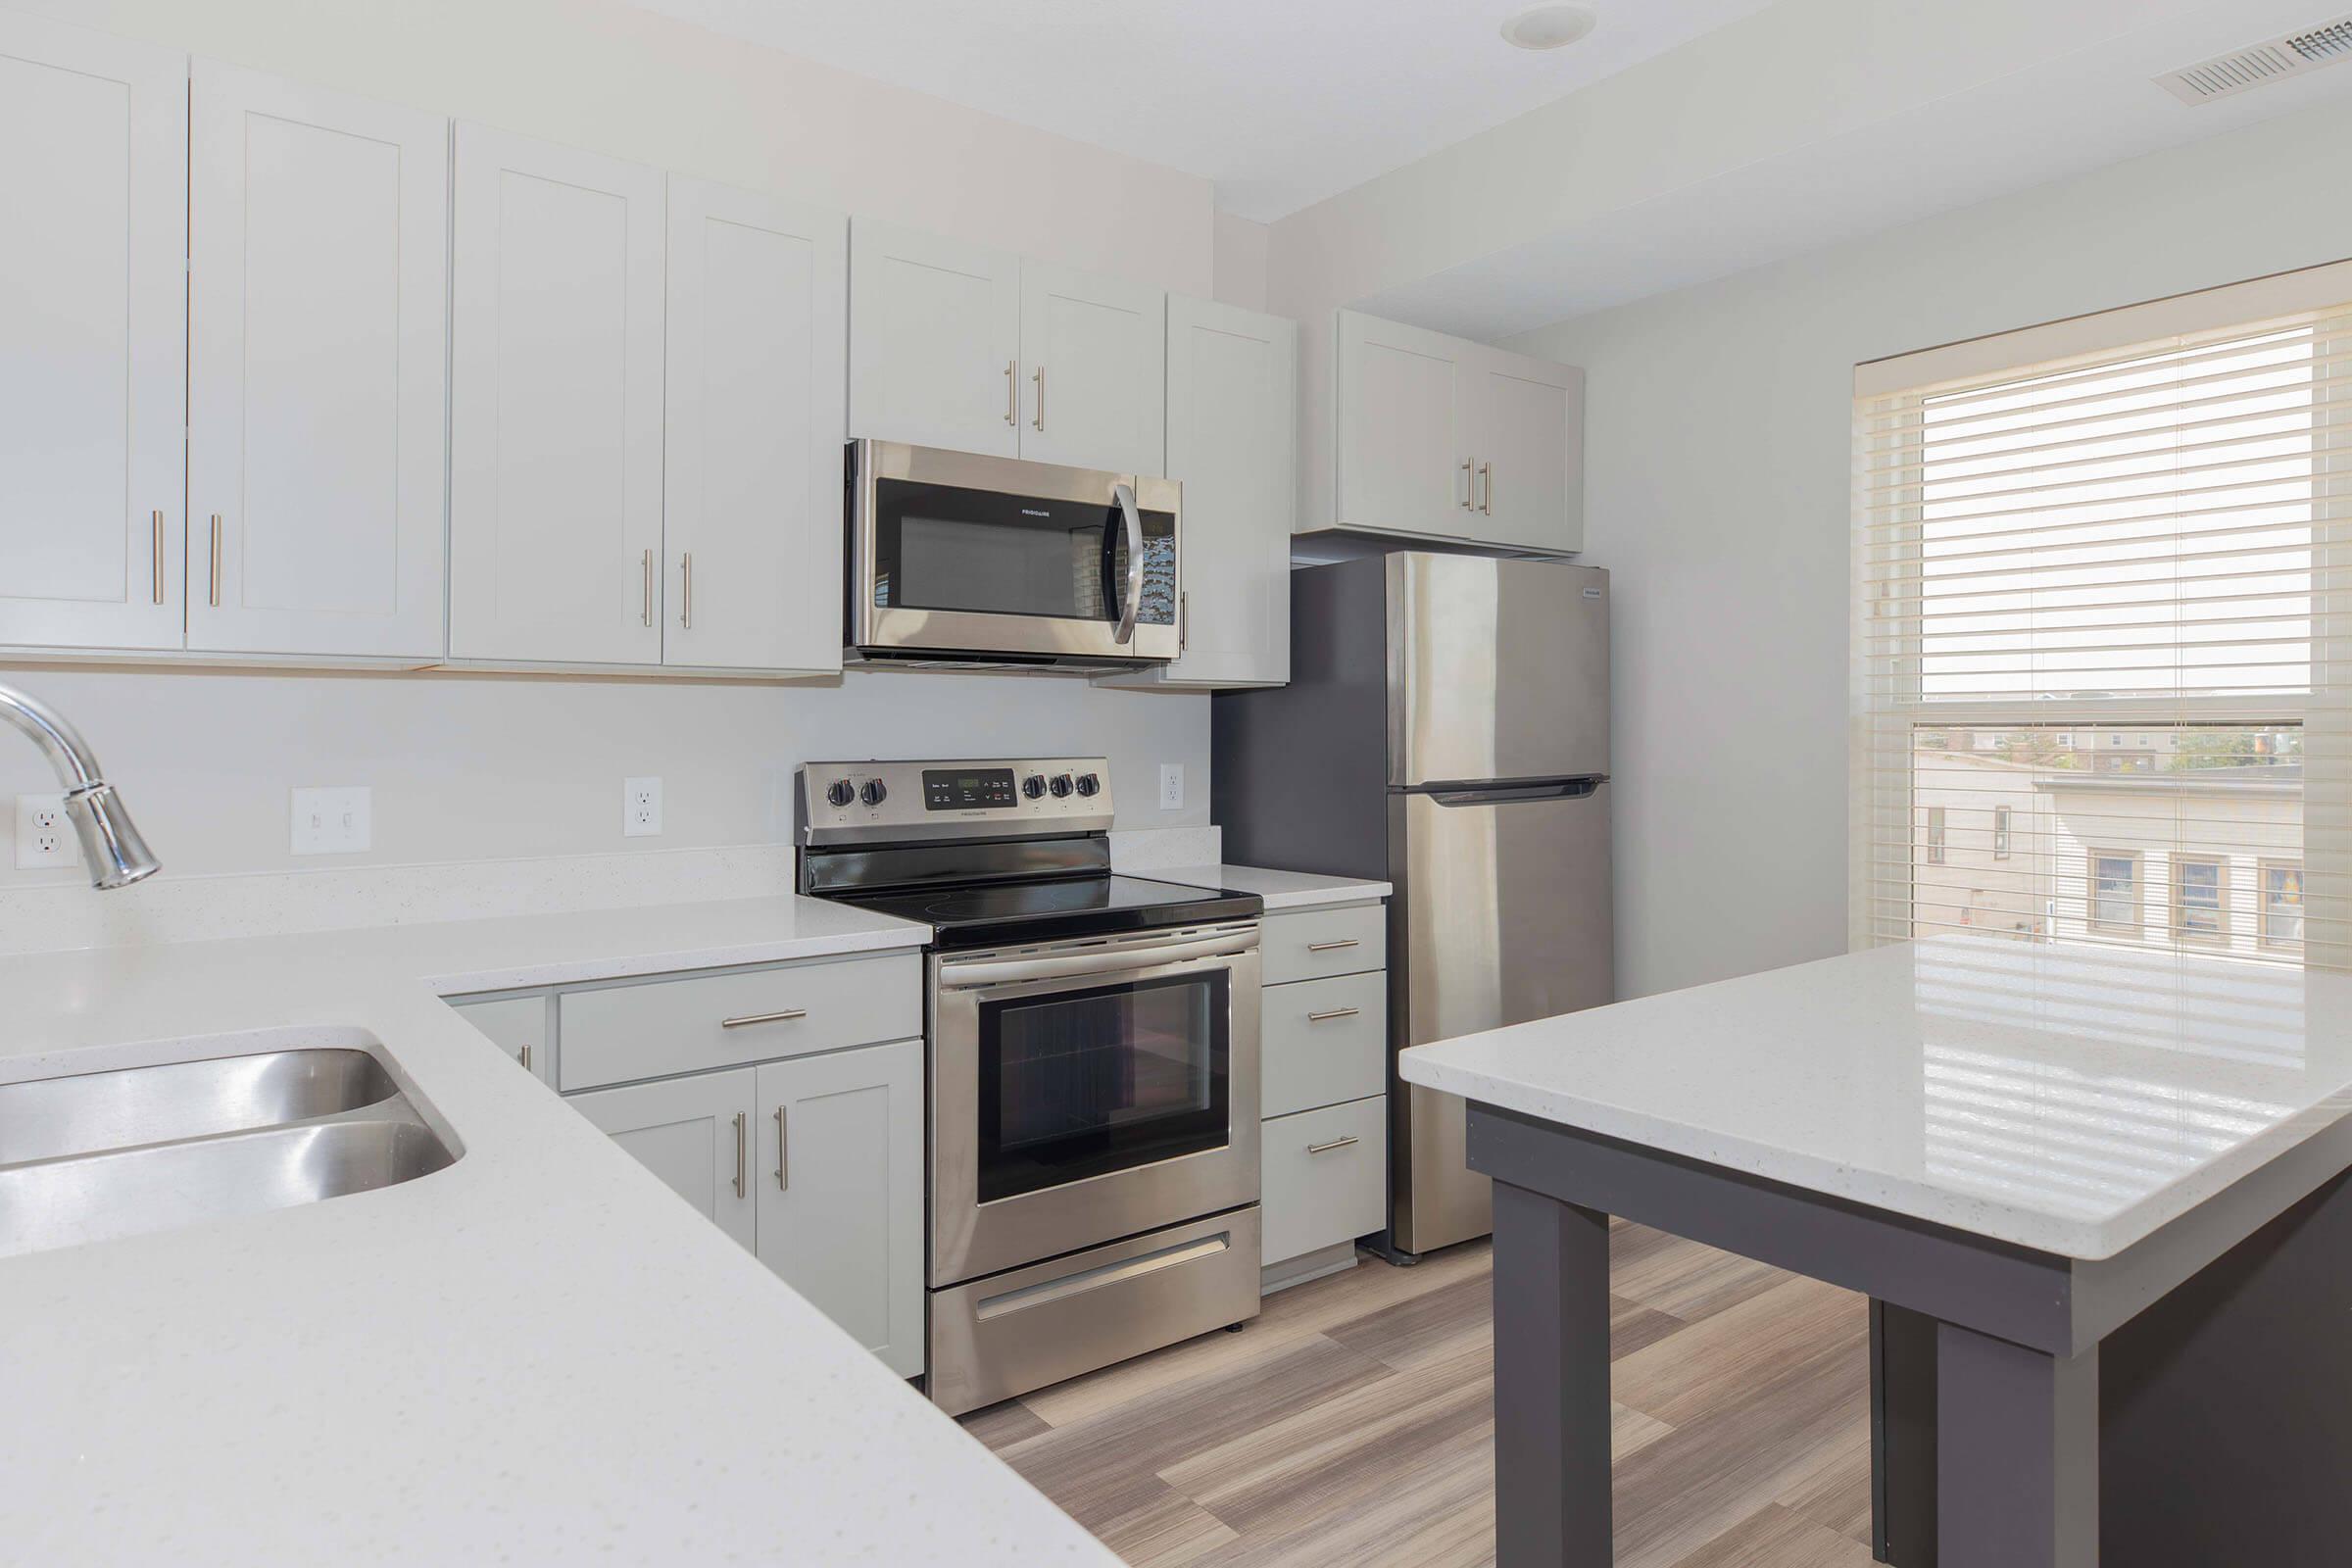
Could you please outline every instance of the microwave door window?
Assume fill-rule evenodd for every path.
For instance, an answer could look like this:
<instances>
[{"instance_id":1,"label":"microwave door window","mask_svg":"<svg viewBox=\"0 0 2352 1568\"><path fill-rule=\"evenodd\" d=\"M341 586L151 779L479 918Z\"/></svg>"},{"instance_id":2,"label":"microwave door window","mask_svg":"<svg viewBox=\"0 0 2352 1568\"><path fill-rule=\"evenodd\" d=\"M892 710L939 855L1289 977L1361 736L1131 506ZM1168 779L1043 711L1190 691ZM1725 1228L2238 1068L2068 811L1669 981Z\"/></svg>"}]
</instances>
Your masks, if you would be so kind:
<instances>
[{"instance_id":1,"label":"microwave door window","mask_svg":"<svg viewBox=\"0 0 2352 1568\"><path fill-rule=\"evenodd\" d=\"M1104 589L1104 571L1118 531L1102 504L1044 501L893 481L883 486L877 514L875 595L876 607L1072 619L1106 619L1111 596Z\"/></svg>"}]
</instances>

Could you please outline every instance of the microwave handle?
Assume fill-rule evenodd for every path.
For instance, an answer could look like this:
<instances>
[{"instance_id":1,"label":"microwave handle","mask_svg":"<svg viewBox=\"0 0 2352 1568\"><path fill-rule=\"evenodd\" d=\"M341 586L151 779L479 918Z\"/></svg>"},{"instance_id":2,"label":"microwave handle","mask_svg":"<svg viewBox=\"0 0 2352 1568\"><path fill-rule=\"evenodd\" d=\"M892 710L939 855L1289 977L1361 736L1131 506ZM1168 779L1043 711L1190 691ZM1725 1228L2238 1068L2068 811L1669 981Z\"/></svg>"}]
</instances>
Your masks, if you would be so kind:
<instances>
[{"instance_id":1,"label":"microwave handle","mask_svg":"<svg viewBox=\"0 0 2352 1568\"><path fill-rule=\"evenodd\" d=\"M1114 642L1123 646L1133 641L1143 584L1144 566L1142 528L1133 487L1124 481L1113 486L1113 496L1121 510L1128 551L1128 566Z\"/></svg>"}]
</instances>

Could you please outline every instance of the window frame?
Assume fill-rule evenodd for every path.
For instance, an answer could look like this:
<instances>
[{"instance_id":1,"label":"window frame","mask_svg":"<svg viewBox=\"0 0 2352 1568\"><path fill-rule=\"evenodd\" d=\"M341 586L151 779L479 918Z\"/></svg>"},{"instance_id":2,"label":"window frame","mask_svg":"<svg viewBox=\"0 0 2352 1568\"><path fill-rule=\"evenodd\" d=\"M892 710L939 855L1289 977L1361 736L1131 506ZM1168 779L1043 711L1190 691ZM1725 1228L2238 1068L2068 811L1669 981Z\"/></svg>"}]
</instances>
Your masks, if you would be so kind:
<instances>
[{"instance_id":1,"label":"window frame","mask_svg":"<svg viewBox=\"0 0 2352 1568\"><path fill-rule=\"evenodd\" d=\"M2014 822L2014 808L2005 804L1993 807L1992 847L1992 858L1996 862L2009 860L2012 857Z\"/></svg>"},{"instance_id":2,"label":"window frame","mask_svg":"<svg viewBox=\"0 0 2352 1568\"><path fill-rule=\"evenodd\" d=\"M1923 830L1924 864L1940 866L1948 863L1948 808L1942 806L1924 807L1925 822Z\"/></svg>"},{"instance_id":3,"label":"window frame","mask_svg":"<svg viewBox=\"0 0 2352 1568\"><path fill-rule=\"evenodd\" d=\"M2228 948L2233 938L2230 904L2232 858L2227 853L2174 851L2167 855L2169 927L2172 940L2179 944L2203 948ZM2210 933L2191 930L2184 917L2188 906L2183 897L2185 885L2181 873L2183 866L2212 866L2215 870L2214 930Z\"/></svg>"},{"instance_id":4,"label":"window frame","mask_svg":"<svg viewBox=\"0 0 2352 1568\"><path fill-rule=\"evenodd\" d=\"M2105 934L2128 935L2144 940L2148 929L2145 905L2146 886L2143 851L2128 849L2107 849L2085 846L2085 885L2084 922L2086 930ZM2104 921L2099 916L2099 862L2110 859L2127 861L2131 866L2131 903L2135 917L2126 923Z\"/></svg>"},{"instance_id":5,"label":"window frame","mask_svg":"<svg viewBox=\"0 0 2352 1568\"><path fill-rule=\"evenodd\" d=\"M2270 900L2269 878L2274 871L2291 871L2299 877L2293 915L2300 932L2307 917L2307 880L2302 859L2261 856L2256 859L2255 907L2255 931L2258 948L2264 951L2281 953L2303 953L2306 939L2300 935L2290 939L2278 939L2271 936L2270 921L2273 911Z\"/></svg>"}]
</instances>

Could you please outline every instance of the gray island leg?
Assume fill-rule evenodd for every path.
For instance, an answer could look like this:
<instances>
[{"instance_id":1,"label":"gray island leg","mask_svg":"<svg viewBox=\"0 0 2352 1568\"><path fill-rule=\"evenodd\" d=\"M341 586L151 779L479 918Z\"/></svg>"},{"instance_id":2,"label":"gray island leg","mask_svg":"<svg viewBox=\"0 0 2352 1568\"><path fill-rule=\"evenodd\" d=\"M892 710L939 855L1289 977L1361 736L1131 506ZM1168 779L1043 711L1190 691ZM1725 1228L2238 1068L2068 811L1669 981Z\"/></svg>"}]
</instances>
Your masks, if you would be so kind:
<instances>
[{"instance_id":1,"label":"gray island leg","mask_svg":"<svg viewBox=\"0 0 2352 1568\"><path fill-rule=\"evenodd\" d=\"M1494 1188L1494 1402L1496 1430L1496 1568L1608 1568L1612 1558L1608 1216L1499 1181Z\"/></svg>"},{"instance_id":2,"label":"gray island leg","mask_svg":"<svg viewBox=\"0 0 2352 1568\"><path fill-rule=\"evenodd\" d=\"M1938 1561L1953 1564L1997 1564L2007 1568L2096 1568L2099 1558L2099 1441L2098 1348L2061 1358L1945 1322L1936 1325Z\"/></svg>"}]
</instances>

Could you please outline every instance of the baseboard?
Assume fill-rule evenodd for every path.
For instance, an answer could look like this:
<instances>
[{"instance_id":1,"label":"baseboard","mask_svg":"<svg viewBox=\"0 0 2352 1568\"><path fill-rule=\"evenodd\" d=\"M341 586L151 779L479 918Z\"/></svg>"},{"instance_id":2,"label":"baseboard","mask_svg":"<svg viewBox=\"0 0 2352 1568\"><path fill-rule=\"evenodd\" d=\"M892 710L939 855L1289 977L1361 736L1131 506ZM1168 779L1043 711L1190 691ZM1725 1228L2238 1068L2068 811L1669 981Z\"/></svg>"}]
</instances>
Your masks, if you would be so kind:
<instances>
[{"instance_id":1,"label":"baseboard","mask_svg":"<svg viewBox=\"0 0 2352 1568\"><path fill-rule=\"evenodd\" d=\"M1355 1243L1350 1241L1303 1253L1261 1268L1260 1297L1318 1279L1356 1267L1359 1259Z\"/></svg>"}]
</instances>

